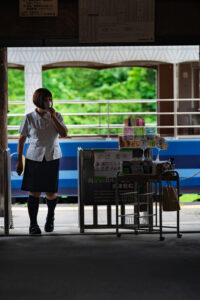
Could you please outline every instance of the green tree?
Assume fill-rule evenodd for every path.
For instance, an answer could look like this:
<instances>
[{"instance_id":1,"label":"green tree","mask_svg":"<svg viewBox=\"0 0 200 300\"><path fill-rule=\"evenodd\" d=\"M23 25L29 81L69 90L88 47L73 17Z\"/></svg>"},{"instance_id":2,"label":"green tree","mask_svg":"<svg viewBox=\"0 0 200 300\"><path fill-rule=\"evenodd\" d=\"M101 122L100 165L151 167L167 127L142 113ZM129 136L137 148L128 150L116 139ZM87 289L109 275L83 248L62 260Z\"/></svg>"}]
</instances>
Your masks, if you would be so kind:
<instances>
[{"instance_id":1,"label":"green tree","mask_svg":"<svg viewBox=\"0 0 200 300\"><path fill-rule=\"evenodd\" d=\"M119 67L100 70L81 68L60 68L43 71L43 87L50 89L52 92L54 100L116 100L139 99L152 99L156 98L156 71L148 68L130 67ZM24 72L19 70L10 69L8 73L9 91L9 101L24 100ZM61 112L81 113L85 112L98 113L100 109L102 112L107 112L107 105L103 104L84 104L80 105L70 104L55 104L55 108ZM124 103L114 104L110 104L110 112L132 112L155 111L156 107L155 104L140 104L136 103L132 104L127 104L125 100ZM64 116L65 124L98 124L99 120L98 116ZM24 113L24 105L10 105L9 110L13 113ZM110 116L111 123L118 124L122 123L126 114L122 116ZM15 117L8 120L8 124L19 125L22 118ZM153 116L145 116L146 123L151 123L156 121ZM97 130L88 130L80 131L80 130L75 133L88 133L90 132L97 133ZM106 124L107 117L102 115L101 122ZM69 131L72 133L76 131Z\"/></svg>"},{"instance_id":2,"label":"green tree","mask_svg":"<svg viewBox=\"0 0 200 300\"><path fill-rule=\"evenodd\" d=\"M22 70L12 69L8 69L8 97L9 101L24 101L25 92L24 83L24 71Z\"/></svg>"},{"instance_id":3,"label":"green tree","mask_svg":"<svg viewBox=\"0 0 200 300\"><path fill-rule=\"evenodd\" d=\"M83 68L71 68L51 70L43 72L43 83L44 87L49 88L53 93L54 99L65 100L109 100L144 99L156 99L156 70L145 68L121 67L119 68L104 69L100 71L96 70ZM110 105L110 112L129 112L156 111L156 104L129 104L125 103L115 104ZM71 112L99 112L99 105L92 104L82 105L83 106L68 105L56 106L62 112L66 111ZM65 118L66 123L71 124L97 124L98 120L97 117L89 116L71 116ZM110 116L111 123L118 124L123 123L124 116ZM156 120L154 116L145 116L145 121L148 123L155 123ZM101 112L107 112L107 105L101 105ZM102 117L102 123L106 123L106 117ZM89 131L84 131L85 133L89 133Z\"/></svg>"}]
</instances>

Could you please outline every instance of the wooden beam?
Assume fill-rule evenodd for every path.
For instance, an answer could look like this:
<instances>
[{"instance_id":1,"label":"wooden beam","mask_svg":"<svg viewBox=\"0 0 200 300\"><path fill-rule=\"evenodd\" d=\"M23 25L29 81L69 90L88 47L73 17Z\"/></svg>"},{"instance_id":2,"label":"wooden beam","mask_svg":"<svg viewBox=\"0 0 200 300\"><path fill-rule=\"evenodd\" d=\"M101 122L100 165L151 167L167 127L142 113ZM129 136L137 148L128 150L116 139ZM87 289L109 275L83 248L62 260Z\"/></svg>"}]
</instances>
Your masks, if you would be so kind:
<instances>
[{"instance_id":1,"label":"wooden beam","mask_svg":"<svg viewBox=\"0 0 200 300\"><path fill-rule=\"evenodd\" d=\"M7 60L7 48L4 48L0 47L0 216L4 215L3 214L4 208L4 196L3 198L4 193L3 186L4 173L3 158L3 151L7 148L8 144L7 137L7 122L8 100L8 81Z\"/></svg>"}]
</instances>

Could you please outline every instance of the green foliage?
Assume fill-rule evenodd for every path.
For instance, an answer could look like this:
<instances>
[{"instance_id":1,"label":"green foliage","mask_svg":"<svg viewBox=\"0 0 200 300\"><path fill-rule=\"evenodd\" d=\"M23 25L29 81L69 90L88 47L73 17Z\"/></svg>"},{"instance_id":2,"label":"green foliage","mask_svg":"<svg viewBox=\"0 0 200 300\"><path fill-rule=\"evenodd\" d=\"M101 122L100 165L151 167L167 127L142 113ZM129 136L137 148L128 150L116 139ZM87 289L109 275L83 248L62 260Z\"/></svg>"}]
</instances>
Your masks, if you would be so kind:
<instances>
[{"instance_id":1,"label":"green foliage","mask_svg":"<svg viewBox=\"0 0 200 300\"><path fill-rule=\"evenodd\" d=\"M156 98L156 71L151 69L141 68L131 68L123 67L119 68L105 69L101 71L83 68L71 68L51 70L43 72L43 86L51 90L55 100L102 100L151 99ZM90 104L84 105L59 105L55 107L61 112L100 112L107 112L107 106L104 104ZM156 108L155 104L121 104L110 104L110 112L128 112L151 111L155 111ZM99 120L97 116L69 116L64 118L66 124L98 124ZM110 119L111 123L116 124L121 124L126 115L121 116L111 116ZM155 123L155 117L149 116L145 117L147 123ZM96 133L98 130L84 130L84 133ZM105 124L107 120L105 117L101 117L101 123ZM106 130L102 130L102 133L106 133Z\"/></svg>"},{"instance_id":2,"label":"green foliage","mask_svg":"<svg viewBox=\"0 0 200 300\"><path fill-rule=\"evenodd\" d=\"M199 201L200 199L199 200L199 195L197 194L184 194L182 195L181 195L179 199L181 203L188 202L192 202Z\"/></svg>"},{"instance_id":3,"label":"green foliage","mask_svg":"<svg viewBox=\"0 0 200 300\"><path fill-rule=\"evenodd\" d=\"M43 87L48 88L52 92L54 100L115 100L138 99L152 99L156 98L156 70L145 68L121 67L108 69L98 70L83 68L60 68L43 71ZM114 116L113 114L110 118L110 123L117 124L123 123L123 118L129 115L125 112L156 111L156 104L140 104L136 103L132 104L120 103L110 105L110 112L124 112L124 115ZM24 85L23 72L16 70L9 70L9 100L24 100ZM66 112L73 113L81 113L86 112L90 113L99 112L107 112L107 104L84 104L80 105L74 104L54 104L55 109L62 113ZM100 121L99 116L86 116L80 115L78 116L64 116L65 124L97 124L100 122L105 125L107 121L107 116L102 116ZM9 110L13 113L24 112L24 107L18 106L10 105ZM84 129L86 130L70 130L70 134L75 133L98 133L98 130ZM156 121L154 116L145 116L146 123L155 123ZM8 124L20 124L20 118L12 118ZM105 129L100 133L108 133ZM113 133L117 132L115 129Z\"/></svg>"},{"instance_id":4,"label":"green foliage","mask_svg":"<svg viewBox=\"0 0 200 300\"><path fill-rule=\"evenodd\" d=\"M22 70L12 69L8 69L8 97L9 101L24 101L25 90L24 87L24 73Z\"/></svg>"},{"instance_id":5,"label":"green foliage","mask_svg":"<svg viewBox=\"0 0 200 300\"><path fill-rule=\"evenodd\" d=\"M12 69L8 69L8 100L13 102L18 101L24 101L25 96L24 79L24 71L22 70ZM11 104L8 107L9 112L13 114L17 114L26 112L25 111L25 105L21 105ZM20 125L23 118L24 117L8 117L8 124L11 125ZM9 131L9 134L13 134L15 135L19 133L16 131Z\"/></svg>"},{"instance_id":6,"label":"green foliage","mask_svg":"<svg viewBox=\"0 0 200 300\"><path fill-rule=\"evenodd\" d=\"M143 68L138 68L123 67L119 68L105 69L100 71L91 69L81 68L67 68L47 70L43 72L43 86L50 89L52 91L54 100L92 100L107 99L105 100L114 99L147 99L156 97L155 88L155 78L156 74L155 70Z\"/></svg>"}]
</instances>

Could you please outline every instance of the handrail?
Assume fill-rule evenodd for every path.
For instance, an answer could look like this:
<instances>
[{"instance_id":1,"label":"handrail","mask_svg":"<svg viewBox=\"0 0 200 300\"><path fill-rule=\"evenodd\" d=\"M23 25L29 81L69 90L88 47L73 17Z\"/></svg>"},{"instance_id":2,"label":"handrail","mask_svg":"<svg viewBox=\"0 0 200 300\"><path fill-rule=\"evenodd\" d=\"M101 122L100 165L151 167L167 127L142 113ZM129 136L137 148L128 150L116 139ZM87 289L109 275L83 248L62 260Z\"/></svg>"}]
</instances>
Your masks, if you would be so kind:
<instances>
[{"instance_id":1,"label":"handrail","mask_svg":"<svg viewBox=\"0 0 200 300\"><path fill-rule=\"evenodd\" d=\"M155 116L160 115L200 115L200 111L196 112L188 112L182 111L184 112L109 112L109 115L157 115ZM99 116L99 115L103 116L107 116L108 114L107 112L101 113L94 112L90 113L62 113L63 116ZM25 113L21 113L19 114L10 114L6 115L9 117L20 116L25 116Z\"/></svg>"},{"instance_id":2,"label":"handrail","mask_svg":"<svg viewBox=\"0 0 200 300\"><path fill-rule=\"evenodd\" d=\"M183 101L191 102L196 101L200 102L200 98L194 98L170 99L164 98L166 99L139 99L101 100L54 100L54 104L60 104L64 105L68 104L72 105L93 104L98 104L99 106L98 112L63 112L62 115L65 116L95 116L99 117L98 124L81 124L67 125L68 129L98 129L100 133L95 135L101 135L101 129L107 129L107 135L110 136L110 129L122 129L124 124L110 124L110 116L125 116L129 115L136 116L152 116L156 117L165 116L174 116L174 125L168 125L170 126L163 125L159 125L154 123L150 124L146 124L146 127L156 127L159 129L167 129L171 128L175 130L181 128L200 128L200 125L194 124L189 125L185 124L181 125L176 125L178 120L179 116L187 116L200 115L200 110L194 111L191 106L191 111L185 111L161 112L157 111L156 107L154 111L144 111L138 112L131 111L119 112L110 111L110 104L119 104L117 103L126 104L140 104L155 103L155 104L163 102L172 102L179 103ZM25 105L25 101L16 101L8 101L9 105ZM15 114L10 112L6 117L24 117L25 113L19 113ZM18 130L20 125L8 125L8 130L11 131ZM107 116L107 120L106 124L102 124L102 116ZM101 104L104 104L106 111L102 112L101 108ZM190 137L196 135L184 135ZM73 134L76 136L77 134ZM182 137L183 135L179 135Z\"/></svg>"},{"instance_id":3,"label":"handrail","mask_svg":"<svg viewBox=\"0 0 200 300\"><path fill-rule=\"evenodd\" d=\"M194 101L200 101L200 98L164 98L160 99L158 98L156 99L137 99L111 100L113 99L109 100L53 100L54 104L95 104L106 104L107 102L114 103L149 103L166 102L171 102ZM21 101L13 100L12 101L8 101L8 104L25 104L25 101Z\"/></svg>"},{"instance_id":4,"label":"handrail","mask_svg":"<svg viewBox=\"0 0 200 300\"><path fill-rule=\"evenodd\" d=\"M67 128L70 129L97 129L102 128L100 129L105 129L107 128L107 124L102 124L100 127L98 124L94 124L94 125L89 124L87 125L67 125ZM176 125L178 126L172 125L167 125L169 126L163 125L156 125L148 124L144 126L147 127L155 127L163 129L174 128L200 128L200 126L198 125ZM122 129L125 127L121 124L110 124L110 128L115 129ZM20 125L8 125L8 129L11 130L18 130L20 127Z\"/></svg>"}]
</instances>

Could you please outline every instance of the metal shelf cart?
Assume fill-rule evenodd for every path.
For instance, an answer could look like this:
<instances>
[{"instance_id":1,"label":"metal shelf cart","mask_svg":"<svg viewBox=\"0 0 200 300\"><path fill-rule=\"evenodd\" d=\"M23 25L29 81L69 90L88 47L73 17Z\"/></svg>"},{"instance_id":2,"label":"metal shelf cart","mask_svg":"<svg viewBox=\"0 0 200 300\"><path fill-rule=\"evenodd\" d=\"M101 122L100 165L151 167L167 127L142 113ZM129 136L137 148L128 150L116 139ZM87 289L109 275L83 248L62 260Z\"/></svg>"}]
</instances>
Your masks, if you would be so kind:
<instances>
[{"instance_id":1,"label":"metal shelf cart","mask_svg":"<svg viewBox=\"0 0 200 300\"><path fill-rule=\"evenodd\" d=\"M165 239L163 235L163 228L174 228L176 233L179 238L183 235L180 234L180 221L179 210L177 210L176 215L176 226L163 226L163 220L162 216L163 210L162 189L166 181L168 182L174 181L179 196L179 176L177 172L173 170L168 170L160 175L144 174L139 175L131 174L122 174L118 173L116 177L116 233L119 238L121 235L120 228L127 229L132 229L137 235L139 232L150 233L158 233L161 241ZM122 203L128 200L133 204L133 212L128 214L124 213L119 213L119 203ZM124 192L120 189L120 185L126 182L132 182L134 187L131 192ZM145 191L144 187L149 184L151 188ZM143 209L140 209L146 205L145 214Z\"/></svg>"}]
</instances>

